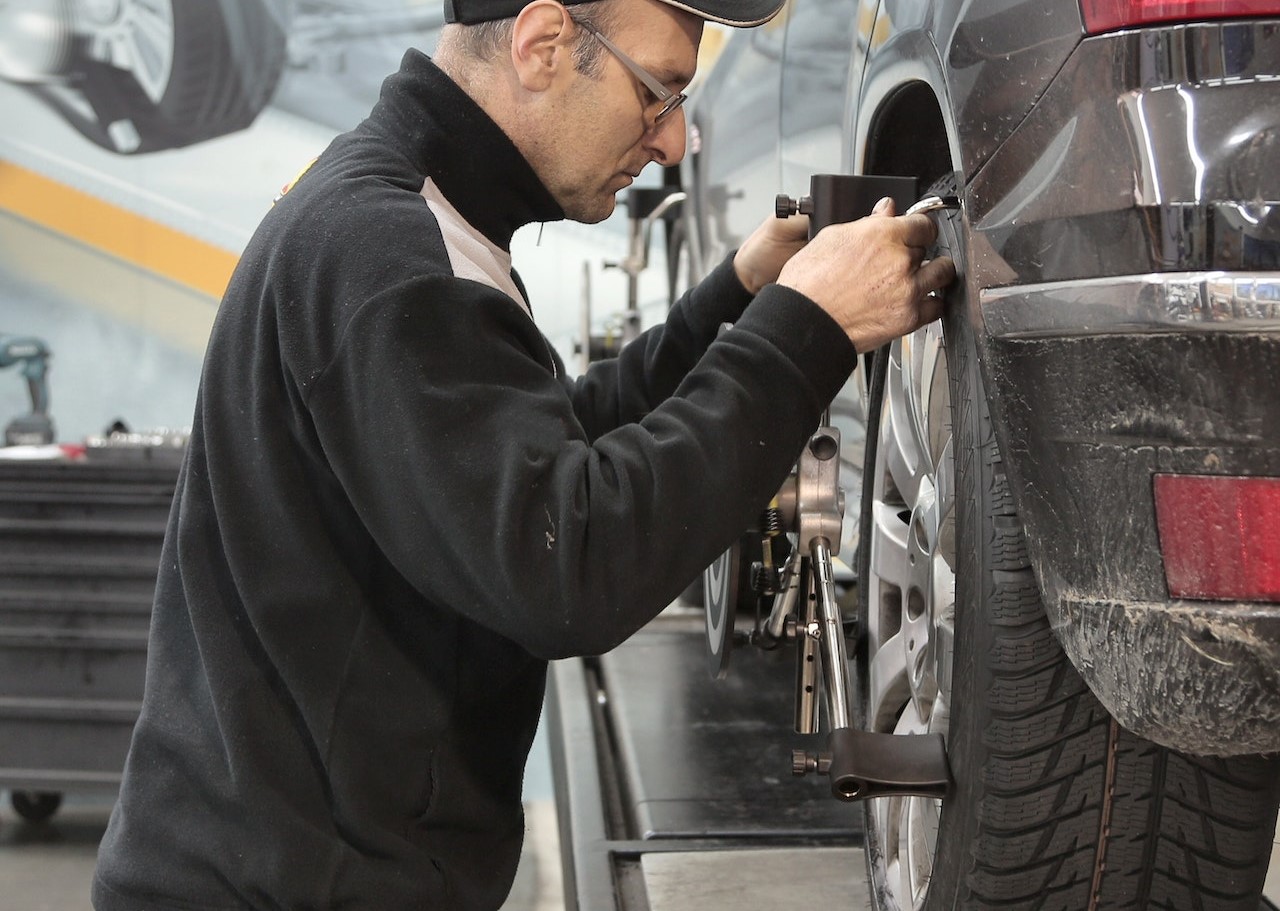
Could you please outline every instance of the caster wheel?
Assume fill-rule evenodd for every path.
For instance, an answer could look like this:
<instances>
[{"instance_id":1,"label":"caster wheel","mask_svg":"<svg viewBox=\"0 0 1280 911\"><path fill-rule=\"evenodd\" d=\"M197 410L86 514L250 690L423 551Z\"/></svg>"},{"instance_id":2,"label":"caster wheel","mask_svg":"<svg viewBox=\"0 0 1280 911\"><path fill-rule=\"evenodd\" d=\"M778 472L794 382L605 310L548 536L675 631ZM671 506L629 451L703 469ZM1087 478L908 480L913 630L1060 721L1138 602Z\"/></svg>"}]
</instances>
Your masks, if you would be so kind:
<instances>
[{"instance_id":1,"label":"caster wheel","mask_svg":"<svg viewBox=\"0 0 1280 911\"><path fill-rule=\"evenodd\" d=\"M44 821L55 815L61 804L64 797L61 793L53 792L16 791L11 794L11 804L16 813L26 821L35 823Z\"/></svg>"}]
</instances>

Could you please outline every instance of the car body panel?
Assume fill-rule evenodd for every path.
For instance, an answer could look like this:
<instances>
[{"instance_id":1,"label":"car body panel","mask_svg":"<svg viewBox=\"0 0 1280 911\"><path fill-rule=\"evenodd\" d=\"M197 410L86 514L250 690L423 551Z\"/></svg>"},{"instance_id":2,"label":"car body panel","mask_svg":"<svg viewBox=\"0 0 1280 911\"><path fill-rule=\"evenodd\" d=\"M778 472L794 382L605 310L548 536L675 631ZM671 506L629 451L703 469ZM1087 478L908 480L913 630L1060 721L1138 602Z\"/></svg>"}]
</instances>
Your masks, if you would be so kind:
<instances>
[{"instance_id":1,"label":"car body panel","mask_svg":"<svg viewBox=\"0 0 1280 911\"><path fill-rule=\"evenodd\" d=\"M738 241L759 221L758 201L778 192L802 194L812 173L837 171L953 178L961 201L962 277L998 438L1051 622L1072 661L1109 712L1127 728L1173 749L1225 755L1280 750L1280 605L1170 599L1165 580L1151 485L1155 472L1280 477L1280 412L1273 391L1280 366L1280 146L1280 25L1270 20L1167 24L1086 37L1076 4L989 0L926 2L919 0L792 0L783 60L767 70L782 86L776 148L761 141L756 169L744 159L751 122L722 123L685 172L694 222L727 218ZM714 76L695 103L699 118L727 103L738 82ZM810 11L832 23L828 33L802 26ZM738 204L729 216L698 179ZM852 383L832 407L853 415L845 400L856 396Z\"/></svg>"},{"instance_id":2,"label":"car body panel","mask_svg":"<svg viewBox=\"0 0 1280 911\"><path fill-rule=\"evenodd\" d=\"M737 32L727 43L699 96L717 99L715 104L689 104L690 152L683 165L686 184L701 186L701 193L688 203L701 214L689 220L691 253L696 269L703 274L739 245L760 220L756 188L778 185L777 156L781 96L780 81L785 22L776 20L757 29ZM699 146L713 150L709 155L698 152Z\"/></svg>"},{"instance_id":3,"label":"car body panel","mask_svg":"<svg viewBox=\"0 0 1280 911\"><path fill-rule=\"evenodd\" d=\"M866 143L880 134L876 124L888 99L910 81L920 81L935 89L948 119L948 131L958 170L970 177L1015 130L1050 83L1083 34L1080 18L1073 4L1044 3L1039 0L941 0L925 3L914 0L886 0L879 10L874 31L877 38L858 97L857 126L850 138L852 173L862 173L873 156Z\"/></svg>"},{"instance_id":4,"label":"car body panel","mask_svg":"<svg viewBox=\"0 0 1280 911\"><path fill-rule=\"evenodd\" d=\"M805 188L811 174L845 171L843 159L853 99L861 80L866 56L874 34L877 0L817 0L788 8L784 49L784 64L781 75L780 186L797 190Z\"/></svg>"},{"instance_id":5,"label":"car body panel","mask_svg":"<svg viewBox=\"0 0 1280 911\"><path fill-rule=\"evenodd\" d=\"M1280 604L1171 600L1166 584L1152 491L1155 473L1226 476L1280 476L1280 403L1269 390L1280 375L1280 246L1280 97L1280 29L1266 21L1165 26L1086 39L1033 111L969 184L967 199L975 250L968 282L980 301L982 359L997 427L1046 605L1067 653L1104 705L1124 726L1157 742L1198 753L1263 752L1280 747Z\"/></svg>"}]
</instances>

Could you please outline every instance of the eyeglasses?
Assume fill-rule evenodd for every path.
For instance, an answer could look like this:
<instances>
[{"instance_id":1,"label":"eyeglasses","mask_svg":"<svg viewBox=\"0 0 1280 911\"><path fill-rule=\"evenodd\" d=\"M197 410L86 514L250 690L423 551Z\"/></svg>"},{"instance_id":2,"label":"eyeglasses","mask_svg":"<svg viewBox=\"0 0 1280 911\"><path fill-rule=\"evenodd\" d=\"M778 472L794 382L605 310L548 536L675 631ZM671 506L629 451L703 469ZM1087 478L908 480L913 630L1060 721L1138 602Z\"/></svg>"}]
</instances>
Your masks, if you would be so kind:
<instances>
[{"instance_id":1,"label":"eyeglasses","mask_svg":"<svg viewBox=\"0 0 1280 911\"><path fill-rule=\"evenodd\" d=\"M661 122L680 107L686 100L687 96L683 93L672 93L654 76L628 56L598 30L585 22L573 19L576 24L598 40L611 53L663 104L654 119L655 126Z\"/></svg>"}]
</instances>

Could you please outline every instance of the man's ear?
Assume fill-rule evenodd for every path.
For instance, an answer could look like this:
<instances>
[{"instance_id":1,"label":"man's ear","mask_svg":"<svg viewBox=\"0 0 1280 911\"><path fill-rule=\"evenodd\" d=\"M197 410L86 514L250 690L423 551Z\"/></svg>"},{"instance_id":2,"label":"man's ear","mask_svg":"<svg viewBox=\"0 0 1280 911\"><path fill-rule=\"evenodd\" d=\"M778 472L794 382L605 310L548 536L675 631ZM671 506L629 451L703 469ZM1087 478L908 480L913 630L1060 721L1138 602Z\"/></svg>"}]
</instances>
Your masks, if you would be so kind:
<instances>
[{"instance_id":1,"label":"man's ear","mask_svg":"<svg viewBox=\"0 0 1280 911\"><path fill-rule=\"evenodd\" d=\"M525 6L515 18L511 47L511 59L518 81L525 90L533 92L543 91L550 87L555 78L573 65L572 56L569 52L575 26L563 6L553 0L535 0Z\"/></svg>"}]
</instances>

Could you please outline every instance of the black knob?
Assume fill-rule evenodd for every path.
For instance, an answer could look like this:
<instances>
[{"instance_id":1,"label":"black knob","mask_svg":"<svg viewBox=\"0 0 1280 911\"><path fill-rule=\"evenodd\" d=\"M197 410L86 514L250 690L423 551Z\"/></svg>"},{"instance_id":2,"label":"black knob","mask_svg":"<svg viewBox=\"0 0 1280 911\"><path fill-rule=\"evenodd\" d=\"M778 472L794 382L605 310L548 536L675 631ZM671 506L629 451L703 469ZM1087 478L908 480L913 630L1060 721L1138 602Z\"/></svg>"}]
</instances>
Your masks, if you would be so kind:
<instances>
[{"instance_id":1,"label":"black knob","mask_svg":"<svg viewBox=\"0 0 1280 911\"><path fill-rule=\"evenodd\" d=\"M817 771L817 756L805 750L793 750L792 755L792 774L797 777L802 777L809 773Z\"/></svg>"}]
</instances>

